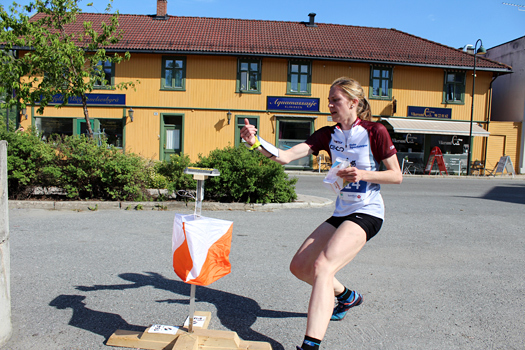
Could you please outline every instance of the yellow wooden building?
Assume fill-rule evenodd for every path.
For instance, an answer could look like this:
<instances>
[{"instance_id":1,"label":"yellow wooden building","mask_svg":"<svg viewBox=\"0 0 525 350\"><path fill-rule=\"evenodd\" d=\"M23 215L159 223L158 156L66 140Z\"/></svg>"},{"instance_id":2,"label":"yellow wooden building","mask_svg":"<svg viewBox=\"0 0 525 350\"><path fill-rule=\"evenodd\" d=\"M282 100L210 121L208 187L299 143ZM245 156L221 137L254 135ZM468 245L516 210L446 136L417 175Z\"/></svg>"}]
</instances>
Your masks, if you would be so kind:
<instances>
[{"instance_id":1,"label":"yellow wooden building","mask_svg":"<svg viewBox=\"0 0 525 350\"><path fill-rule=\"evenodd\" d=\"M520 127L506 123L490 123L491 83L498 75L510 73L511 67L481 57L477 58L474 104L472 113L473 53L452 48L392 29L371 28L317 23L312 13L306 22L289 22L169 16L166 12L166 1L158 0L157 15L120 15L119 22L124 34L120 42L109 48L108 52L131 52L131 59L118 65L105 67L108 86L100 86L89 95L89 111L95 133L104 133L113 145L152 159L168 159L172 154L185 153L194 161L214 149L239 145L239 131L246 118L257 127L261 136L283 149L303 141L315 130L332 123L327 105L328 92L332 81L341 76L353 77L362 84L370 102L375 120L384 123L390 131L401 160L406 157L411 163L411 171L422 172L434 147L439 147L451 173L463 171L470 142L469 135L473 135L472 161L477 160L492 169L503 152L517 158L511 146L502 149L501 134L508 141L518 137ZM36 125L44 139L52 134L81 134L86 128L81 107L72 100L67 108L47 107L43 115L37 115L34 108L28 111L28 119L22 118L22 126ZM316 159L307 157L289 164L289 168L310 169L317 167ZM89 21L98 27L109 15L81 13L78 22ZM140 81L136 88L121 91L113 88L118 82Z\"/></svg>"}]
</instances>

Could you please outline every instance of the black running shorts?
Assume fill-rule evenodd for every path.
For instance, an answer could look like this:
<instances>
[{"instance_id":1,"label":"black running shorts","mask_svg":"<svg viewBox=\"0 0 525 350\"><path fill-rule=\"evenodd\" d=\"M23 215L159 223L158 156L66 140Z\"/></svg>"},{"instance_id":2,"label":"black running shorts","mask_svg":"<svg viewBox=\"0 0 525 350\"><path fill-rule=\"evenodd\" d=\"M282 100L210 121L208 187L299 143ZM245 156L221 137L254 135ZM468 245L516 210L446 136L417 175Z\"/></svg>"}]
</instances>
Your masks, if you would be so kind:
<instances>
[{"instance_id":1,"label":"black running shorts","mask_svg":"<svg viewBox=\"0 0 525 350\"><path fill-rule=\"evenodd\" d=\"M354 213L347 216L340 217L332 216L325 221L336 228L337 228L345 221L349 221L353 222L357 224L365 231L368 241L372 238L378 233L382 226L383 220L377 217L366 214L360 213Z\"/></svg>"}]
</instances>

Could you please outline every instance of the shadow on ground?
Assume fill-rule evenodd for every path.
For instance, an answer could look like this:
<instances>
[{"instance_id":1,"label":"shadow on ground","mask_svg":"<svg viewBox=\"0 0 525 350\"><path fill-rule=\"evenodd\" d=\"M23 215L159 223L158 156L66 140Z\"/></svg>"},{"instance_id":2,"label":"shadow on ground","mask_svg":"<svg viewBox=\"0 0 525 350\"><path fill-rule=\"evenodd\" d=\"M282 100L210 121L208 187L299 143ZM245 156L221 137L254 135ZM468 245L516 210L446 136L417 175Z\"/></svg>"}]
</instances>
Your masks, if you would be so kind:
<instances>
[{"instance_id":1,"label":"shadow on ground","mask_svg":"<svg viewBox=\"0 0 525 350\"><path fill-rule=\"evenodd\" d=\"M513 186L496 186L492 188L486 193L482 197L477 197L461 196L467 198L478 198L495 201L499 201L503 202L521 204L525 204L525 185L519 185Z\"/></svg>"},{"instance_id":2,"label":"shadow on ground","mask_svg":"<svg viewBox=\"0 0 525 350\"><path fill-rule=\"evenodd\" d=\"M228 329L237 333L242 340L269 342L274 350L284 350L283 344L250 328L256 321L258 317L275 318L306 317L306 313L295 313L261 309L256 300L203 286L199 286L197 290L196 301L211 303L216 307L217 317L222 325ZM116 329L139 331L143 331L146 327L128 324L120 315L88 309L83 301L86 296L78 295L60 295L49 304L59 309L72 308L74 313L68 324L104 336L106 341ZM87 292L101 290L122 290L139 288L150 286L184 296L184 298L176 298L156 301L160 303L189 304L190 285L182 282L168 279L157 273L151 272L141 273L122 273L119 277L132 283L109 285L77 286L77 290Z\"/></svg>"}]
</instances>

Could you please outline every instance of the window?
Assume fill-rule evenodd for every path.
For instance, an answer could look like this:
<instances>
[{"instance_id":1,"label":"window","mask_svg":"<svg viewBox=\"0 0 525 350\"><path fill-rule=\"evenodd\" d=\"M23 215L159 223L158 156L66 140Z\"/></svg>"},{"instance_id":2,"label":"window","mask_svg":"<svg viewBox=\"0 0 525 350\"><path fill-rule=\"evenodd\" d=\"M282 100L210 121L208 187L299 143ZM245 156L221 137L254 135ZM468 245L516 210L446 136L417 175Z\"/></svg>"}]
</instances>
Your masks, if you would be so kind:
<instances>
[{"instance_id":1,"label":"window","mask_svg":"<svg viewBox=\"0 0 525 350\"><path fill-rule=\"evenodd\" d=\"M94 89L104 89L113 88L114 84L114 72L115 64L110 61L99 61L96 69L100 71L100 75L95 76Z\"/></svg>"},{"instance_id":2,"label":"window","mask_svg":"<svg viewBox=\"0 0 525 350\"><path fill-rule=\"evenodd\" d=\"M308 62L293 62L289 62L289 67L287 89L287 94L297 94L308 95L310 94L311 74L311 64Z\"/></svg>"},{"instance_id":3,"label":"window","mask_svg":"<svg viewBox=\"0 0 525 350\"><path fill-rule=\"evenodd\" d=\"M239 59L238 64L237 92L250 93L260 93L261 91L260 87L261 83L261 64L260 60L253 60Z\"/></svg>"},{"instance_id":4,"label":"window","mask_svg":"<svg viewBox=\"0 0 525 350\"><path fill-rule=\"evenodd\" d=\"M465 72L445 72L444 96L443 103L451 103L462 104L464 103L465 81Z\"/></svg>"},{"instance_id":5,"label":"window","mask_svg":"<svg viewBox=\"0 0 525 350\"><path fill-rule=\"evenodd\" d=\"M236 116L235 121L236 119L235 140L235 148L243 143L243 141L240 135L240 130L245 126L244 119L248 119L249 123L255 126L258 130L259 126L259 117L257 116Z\"/></svg>"},{"instance_id":6,"label":"window","mask_svg":"<svg viewBox=\"0 0 525 350\"><path fill-rule=\"evenodd\" d=\"M57 136L67 136L87 134L87 127L85 119L65 118L37 117L35 120L36 127L42 140L47 141ZM95 138L99 138L102 134L106 137L107 143L121 149L123 146L123 123L122 119L90 119L91 125Z\"/></svg>"},{"instance_id":7,"label":"window","mask_svg":"<svg viewBox=\"0 0 525 350\"><path fill-rule=\"evenodd\" d=\"M61 85L64 90L68 88L69 86L68 76L69 70L67 67L65 67L61 69L63 73L57 76L46 72L44 74L43 82L41 82L45 85L40 85L42 87L46 86L50 86L53 88L55 88Z\"/></svg>"},{"instance_id":8,"label":"window","mask_svg":"<svg viewBox=\"0 0 525 350\"><path fill-rule=\"evenodd\" d=\"M293 118L283 118L277 117L277 146L279 149L286 150L292 148L292 147L305 141L314 131L314 123L313 119ZM286 168L291 169L293 168L298 169L309 169L312 165L312 156L307 156L291 162L286 165Z\"/></svg>"},{"instance_id":9,"label":"window","mask_svg":"<svg viewBox=\"0 0 525 350\"><path fill-rule=\"evenodd\" d=\"M369 98L380 99L392 99L392 68L388 67L371 67L370 88Z\"/></svg>"},{"instance_id":10,"label":"window","mask_svg":"<svg viewBox=\"0 0 525 350\"><path fill-rule=\"evenodd\" d=\"M69 136L73 135L73 118L48 118L36 117L35 120L36 127L39 132L40 138L44 141L46 141L53 137L60 136Z\"/></svg>"},{"instance_id":11,"label":"window","mask_svg":"<svg viewBox=\"0 0 525 350\"><path fill-rule=\"evenodd\" d=\"M185 90L186 64L186 57L163 57L162 62L162 68L161 89L170 90Z\"/></svg>"},{"instance_id":12,"label":"window","mask_svg":"<svg viewBox=\"0 0 525 350\"><path fill-rule=\"evenodd\" d=\"M108 144L114 146L118 148L123 148L123 124L122 119L97 119L95 125L97 129L97 121L98 123L98 127L97 131L100 135L104 135Z\"/></svg>"}]
</instances>

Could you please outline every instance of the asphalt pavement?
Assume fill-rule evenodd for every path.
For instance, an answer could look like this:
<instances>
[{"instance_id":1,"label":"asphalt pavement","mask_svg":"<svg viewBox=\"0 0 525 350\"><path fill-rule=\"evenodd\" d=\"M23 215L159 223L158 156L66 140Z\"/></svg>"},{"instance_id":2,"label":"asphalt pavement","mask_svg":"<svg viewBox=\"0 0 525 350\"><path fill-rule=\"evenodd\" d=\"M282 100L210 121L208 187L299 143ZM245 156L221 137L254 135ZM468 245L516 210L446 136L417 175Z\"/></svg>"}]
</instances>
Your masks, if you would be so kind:
<instances>
[{"instance_id":1,"label":"asphalt pavement","mask_svg":"<svg viewBox=\"0 0 525 350\"><path fill-rule=\"evenodd\" d=\"M386 206L386 219L381 232L368 243L353 261L338 274L339 280L364 295L364 304L351 310L343 322L331 322L321 349L440 349L524 349L525 329L524 275L525 259L525 232L523 228L525 209L525 180L521 178L450 178L406 177L402 185L383 185L382 191ZM175 213L193 213L192 207L173 210L78 210L10 209L11 288L13 335L3 350L108 349L104 341L117 329L140 330L151 324L181 325L188 315L190 287L173 274L171 257L171 233ZM310 287L294 278L288 270L289 262L299 245L313 229L331 215L333 195L321 185L322 176L301 176L297 185L298 194L324 199L319 206L302 206L262 210L204 210L202 215L234 221L230 274L210 285L197 287L196 309L213 313L210 329L235 331L243 339L269 342L275 350L294 349L303 339Z\"/></svg>"}]
</instances>

